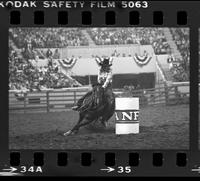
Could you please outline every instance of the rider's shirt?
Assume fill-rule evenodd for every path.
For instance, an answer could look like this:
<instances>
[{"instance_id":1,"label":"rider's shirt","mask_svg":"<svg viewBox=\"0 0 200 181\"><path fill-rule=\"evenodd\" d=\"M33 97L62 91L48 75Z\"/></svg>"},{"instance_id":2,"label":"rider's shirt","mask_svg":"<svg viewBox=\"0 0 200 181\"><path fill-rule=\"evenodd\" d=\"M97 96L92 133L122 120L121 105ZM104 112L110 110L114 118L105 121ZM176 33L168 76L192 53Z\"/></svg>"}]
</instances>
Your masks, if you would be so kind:
<instances>
[{"instance_id":1,"label":"rider's shirt","mask_svg":"<svg viewBox=\"0 0 200 181\"><path fill-rule=\"evenodd\" d=\"M112 82L112 71L111 70L108 72L103 72L99 71L98 76L98 83L103 84L102 88L103 87L106 88L110 82L111 84Z\"/></svg>"}]
</instances>

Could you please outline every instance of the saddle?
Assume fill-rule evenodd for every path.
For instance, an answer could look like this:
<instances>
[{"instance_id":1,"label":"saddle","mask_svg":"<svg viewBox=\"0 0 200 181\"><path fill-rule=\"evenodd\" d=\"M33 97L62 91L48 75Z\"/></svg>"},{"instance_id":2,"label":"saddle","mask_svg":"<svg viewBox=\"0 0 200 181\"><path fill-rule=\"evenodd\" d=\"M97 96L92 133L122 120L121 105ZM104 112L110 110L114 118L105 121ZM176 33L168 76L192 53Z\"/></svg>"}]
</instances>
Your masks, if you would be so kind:
<instances>
[{"instance_id":1,"label":"saddle","mask_svg":"<svg viewBox=\"0 0 200 181\"><path fill-rule=\"evenodd\" d=\"M84 99L81 106L78 110L80 112L88 111L89 110L93 110L97 109L100 105L101 104L102 104L103 97L100 97L104 95L103 94L102 92L99 92L103 90L99 90L98 87L95 87L99 85L94 85L93 88L93 89L90 94L87 95Z\"/></svg>"}]
</instances>

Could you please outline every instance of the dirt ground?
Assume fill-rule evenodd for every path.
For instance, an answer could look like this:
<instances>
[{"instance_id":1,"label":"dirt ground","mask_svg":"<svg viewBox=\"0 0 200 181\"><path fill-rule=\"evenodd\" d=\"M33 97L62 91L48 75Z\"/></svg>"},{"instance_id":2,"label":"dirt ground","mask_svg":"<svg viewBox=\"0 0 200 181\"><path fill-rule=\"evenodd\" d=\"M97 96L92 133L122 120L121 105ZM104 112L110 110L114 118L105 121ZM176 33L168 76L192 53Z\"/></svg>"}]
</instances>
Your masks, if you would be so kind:
<instances>
[{"instance_id":1,"label":"dirt ground","mask_svg":"<svg viewBox=\"0 0 200 181\"><path fill-rule=\"evenodd\" d=\"M43 113L13 114L9 114L9 145L10 149L189 149L189 105L166 106L154 106L141 108L139 117L140 123L140 134L122 135L119 136L115 135L115 122L113 116L109 121L109 125L106 129L98 125L81 128L78 134L64 137L63 134L74 126L78 119L78 113L71 111L59 112Z\"/></svg>"}]
</instances>

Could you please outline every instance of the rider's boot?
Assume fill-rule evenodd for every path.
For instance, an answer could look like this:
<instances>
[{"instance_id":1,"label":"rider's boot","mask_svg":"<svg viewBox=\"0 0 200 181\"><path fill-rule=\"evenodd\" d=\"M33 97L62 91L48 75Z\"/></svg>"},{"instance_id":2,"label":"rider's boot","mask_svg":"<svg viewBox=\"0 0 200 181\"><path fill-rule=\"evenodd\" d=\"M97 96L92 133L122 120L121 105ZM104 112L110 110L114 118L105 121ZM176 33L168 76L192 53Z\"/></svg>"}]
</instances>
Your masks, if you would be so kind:
<instances>
[{"instance_id":1,"label":"rider's boot","mask_svg":"<svg viewBox=\"0 0 200 181\"><path fill-rule=\"evenodd\" d=\"M72 110L77 111L79 111L77 110L81 107L84 100L86 96L85 95L81 98L80 98L76 105L71 108Z\"/></svg>"}]
</instances>

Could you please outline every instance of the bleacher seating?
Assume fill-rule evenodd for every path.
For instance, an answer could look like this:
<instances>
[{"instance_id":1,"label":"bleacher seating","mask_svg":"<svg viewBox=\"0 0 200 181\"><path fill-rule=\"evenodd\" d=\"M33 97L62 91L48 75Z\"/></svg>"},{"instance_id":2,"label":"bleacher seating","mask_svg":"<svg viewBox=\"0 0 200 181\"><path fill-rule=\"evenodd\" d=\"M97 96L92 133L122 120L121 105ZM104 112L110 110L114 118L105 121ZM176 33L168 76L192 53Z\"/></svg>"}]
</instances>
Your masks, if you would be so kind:
<instances>
[{"instance_id":1,"label":"bleacher seating","mask_svg":"<svg viewBox=\"0 0 200 181\"><path fill-rule=\"evenodd\" d=\"M49 88L54 88L71 87L76 86L76 82L73 82L73 80L68 79L64 74L60 72L58 67L49 59L49 63L48 66L42 68L33 66L30 62L22 58L19 58L16 54L15 49L14 51L12 47L10 47L9 56L9 89L12 90L29 90L31 91L35 89L38 90Z\"/></svg>"},{"instance_id":2,"label":"bleacher seating","mask_svg":"<svg viewBox=\"0 0 200 181\"><path fill-rule=\"evenodd\" d=\"M160 28L92 28L87 31L97 46L98 45L110 45L131 44L152 45L156 54L166 54L167 50L169 46L167 42L162 29Z\"/></svg>"},{"instance_id":3,"label":"bleacher seating","mask_svg":"<svg viewBox=\"0 0 200 181\"><path fill-rule=\"evenodd\" d=\"M190 49L189 32L189 28L170 28L171 33L179 51L180 51L182 58L177 60L176 58L176 62L178 62L178 64L173 64L176 65L172 67L172 71L174 75L175 80L180 81L189 81L189 76L190 54L189 47Z\"/></svg>"},{"instance_id":4,"label":"bleacher seating","mask_svg":"<svg viewBox=\"0 0 200 181\"><path fill-rule=\"evenodd\" d=\"M57 49L69 46L84 46L89 47L89 42L81 28L10 28L9 31L9 54L9 88L12 89L30 89L28 90L47 88L67 87L76 86L74 82L66 78L64 74L58 71L58 67L51 64L51 60L60 58L60 53ZM152 45L152 46L156 55L167 54L170 47L167 41L162 28L137 28L91 28L84 31L89 35L96 46L105 45L122 45L129 45L133 44L146 45ZM177 46L181 54L182 58L177 66L172 67L171 72L173 75L175 81L185 81L189 80L189 29L185 28L170 28L170 31ZM32 65L28 59L48 58L50 65L41 69ZM123 56L124 52L120 52L120 56ZM115 49L114 54L118 54ZM130 56L127 52L125 56ZM22 54L19 56L19 51Z\"/></svg>"},{"instance_id":5,"label":"bleacher seating","mask_svg":"<svg viewBox=\"0 0 200 181\"><path fill-rule=\"evenodd\" d=\"M86 37L84 35L79 28L11 28L13 29L9 29L9 34L19 49L20 48L26 48L28 47L29 49L34 48L60 48L68 46L83 46L88 45L88 41Z\"/></svg>"}]
</instances>

